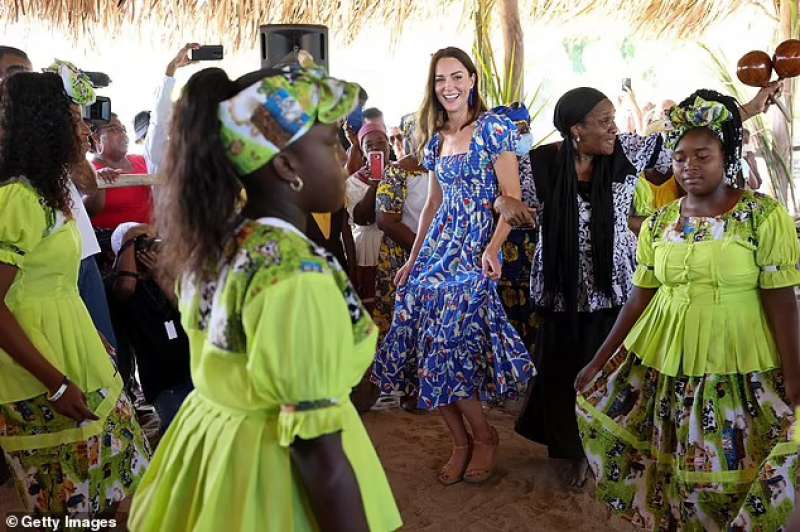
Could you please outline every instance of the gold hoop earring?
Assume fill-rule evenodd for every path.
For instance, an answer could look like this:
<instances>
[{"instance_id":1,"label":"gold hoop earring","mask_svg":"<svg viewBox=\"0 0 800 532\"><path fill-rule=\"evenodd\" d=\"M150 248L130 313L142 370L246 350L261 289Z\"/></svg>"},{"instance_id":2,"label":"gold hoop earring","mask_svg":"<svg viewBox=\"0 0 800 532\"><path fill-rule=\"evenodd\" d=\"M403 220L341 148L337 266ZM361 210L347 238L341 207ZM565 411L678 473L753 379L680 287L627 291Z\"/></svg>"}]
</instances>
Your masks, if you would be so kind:
<instances>
[{"instance_id":1,"label":"gold hoop earring","mask_svg":"<svg viewBox=\"0 0 800 532\"><path fill-rule=\"evenodd\" d=\"M290 188L295 192L299 192L303 190L304 186L304 182L303 181L300 177L296 175L295 180L289 183Z\"/></svg>"}]
</instances>

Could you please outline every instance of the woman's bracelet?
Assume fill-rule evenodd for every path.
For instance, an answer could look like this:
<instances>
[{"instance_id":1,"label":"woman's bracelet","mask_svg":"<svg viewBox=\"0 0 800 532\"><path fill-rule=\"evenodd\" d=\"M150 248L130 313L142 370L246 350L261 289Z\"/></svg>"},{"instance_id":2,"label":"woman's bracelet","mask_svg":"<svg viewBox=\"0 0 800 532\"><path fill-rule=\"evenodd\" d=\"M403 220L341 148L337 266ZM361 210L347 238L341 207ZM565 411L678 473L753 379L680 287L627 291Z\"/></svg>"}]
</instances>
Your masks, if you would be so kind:
<instances>
[{"instance_id":1,"label":"woman's bracelet","mask_svg":"<svg viewBox=\"0 0 800 532\"><path fill-rule=\"evenodd\" d=\"M57 390L51 395L47 396L47 400L50 402L55 402L59 400L63 396L66 391L68 387L70 382L66 376L65 376L61 384Z\"/></svg>"}]
</instances>

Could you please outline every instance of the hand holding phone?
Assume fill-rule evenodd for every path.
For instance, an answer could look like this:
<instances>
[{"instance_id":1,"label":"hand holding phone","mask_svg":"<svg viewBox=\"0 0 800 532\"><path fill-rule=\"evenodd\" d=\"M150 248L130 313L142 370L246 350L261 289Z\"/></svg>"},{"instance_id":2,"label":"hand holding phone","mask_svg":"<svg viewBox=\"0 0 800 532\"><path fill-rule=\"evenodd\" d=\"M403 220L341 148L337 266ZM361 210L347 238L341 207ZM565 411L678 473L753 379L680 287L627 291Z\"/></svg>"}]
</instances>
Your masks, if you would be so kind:
<instances>
[{"instance_id":1,"label":"hand holding phone","mask_svg":"<svg viewBox=\"0 0 800 532\"><path fill-rule=\"evenodd\" d=\"M622 83L622 91L628 93L632 92L632 85L631 78L623 78Z\"/></svg>"},{"instance_id":2,"label":"hand holding phone","mask_svg":"<svg viewBox=\"0 0 800 532\"><path fill-rule=\"evenodd\" d=\"M191 61L208 61L223 60L223 45L206 45L193 48L189 51L189 57Z\"/></svg>"},{"instance_id":3,"label":"hand holding phone","mask_svg":"<svg viewBox=\"0 0 800 532\"><path fill-rule=\"evenodd\" d=\"M378 182L382 180L384 176L384 152L368 152L368 160L370 175L370 180L373 181Z\"/></svg>"}]
</instances>

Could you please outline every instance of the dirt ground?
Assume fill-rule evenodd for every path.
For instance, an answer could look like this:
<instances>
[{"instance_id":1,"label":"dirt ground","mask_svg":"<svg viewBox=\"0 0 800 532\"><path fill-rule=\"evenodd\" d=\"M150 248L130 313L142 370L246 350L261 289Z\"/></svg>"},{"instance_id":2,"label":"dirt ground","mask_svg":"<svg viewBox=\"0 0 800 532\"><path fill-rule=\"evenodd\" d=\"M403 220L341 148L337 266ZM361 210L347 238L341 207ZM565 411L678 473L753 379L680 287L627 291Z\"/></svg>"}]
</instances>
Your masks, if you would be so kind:
<instances>
[{"instance_id":1,"label":"dirt ground","mask_svg":"<svg viewBox=\"0 0 800 532\"><path fill-rule=\"evenodd\" d=\"M446 488L436 482L436 472L448 457L450 443L443 421L435 414L418 416L396 409L367 413L364 420L390 480L407 531L448 532L531 531L620 532L637 530L623 520L610 516L604 505L594 500L589 487L579 492L562 488L561 470L564 464L547 458L545 448L531 443L513 433L514 407L509 409L494 409L489 412L490 421L497 427L501 440L496 473L485 485L477 486L461 483ZM13 483L9 482L0 488L0 516L21 509Z\"/></svg>"}]
</instances>

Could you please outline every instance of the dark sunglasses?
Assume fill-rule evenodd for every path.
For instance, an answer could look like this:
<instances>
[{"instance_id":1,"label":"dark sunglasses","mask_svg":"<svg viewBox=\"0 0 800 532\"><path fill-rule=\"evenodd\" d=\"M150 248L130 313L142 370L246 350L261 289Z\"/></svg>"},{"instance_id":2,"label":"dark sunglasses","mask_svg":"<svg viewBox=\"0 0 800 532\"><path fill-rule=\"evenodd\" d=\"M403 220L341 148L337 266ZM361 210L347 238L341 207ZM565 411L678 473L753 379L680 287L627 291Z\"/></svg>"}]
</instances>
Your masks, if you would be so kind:
<instances>
[{"instance_id":1,"label":"dark sunglasses","mask_svg":"<svg viewBox=\"0 0 800 532\"><path fill-rule=\"evenodd\" d=\"M394 135L389 137L390 142L398 141L402 141L403 139L403 135L401 134L397 134L399 135Z\"/></svg>"}]
</instances>

